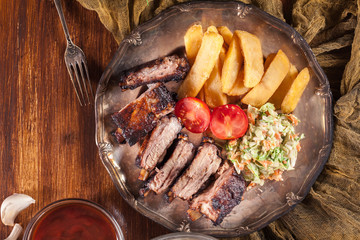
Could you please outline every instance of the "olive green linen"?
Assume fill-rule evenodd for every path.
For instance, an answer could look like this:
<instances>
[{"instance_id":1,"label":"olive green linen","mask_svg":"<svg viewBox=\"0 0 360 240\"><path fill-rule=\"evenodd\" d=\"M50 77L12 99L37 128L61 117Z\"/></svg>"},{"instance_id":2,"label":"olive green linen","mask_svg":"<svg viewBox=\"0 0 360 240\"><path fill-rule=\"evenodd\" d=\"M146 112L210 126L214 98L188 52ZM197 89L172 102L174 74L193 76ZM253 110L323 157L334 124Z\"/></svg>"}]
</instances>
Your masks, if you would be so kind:
<instances>
[{"instance_id":1,"label":"olive green linen","mask_svg":"<svg viewBox=\"0 0 360 240\"><path fill-rule=\"evenodd\" d=\"M248 0L244 2L253 4L293 26L308 42L328 77L334 97L334 116L335 123L333 147L327 164L306 198L290 212L263 229L244 237L234 239L360 239L360 190L359 186L360 134L360 0L296 0L292 1L280 0ZM149 19L168 7L183 1L169 0L148 0L148 5L146 0L77 0L85 7L97 12L101 21L113 34L118 44L132 28Z\"/></svg>"}]
</instances>

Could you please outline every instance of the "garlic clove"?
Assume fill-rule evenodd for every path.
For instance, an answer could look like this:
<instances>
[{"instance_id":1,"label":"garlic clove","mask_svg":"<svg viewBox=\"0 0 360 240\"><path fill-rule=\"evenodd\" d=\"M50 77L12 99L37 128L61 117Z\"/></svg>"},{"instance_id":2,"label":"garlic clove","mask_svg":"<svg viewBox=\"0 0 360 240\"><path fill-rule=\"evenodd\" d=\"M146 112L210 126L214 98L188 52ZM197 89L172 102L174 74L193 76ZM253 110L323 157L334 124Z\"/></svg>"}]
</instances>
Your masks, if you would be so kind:
<instances>
[{"instance_id":1,"label":"garlic clove","mask_svg":"<svg viewBox=\"0 0 360 240\"><path fill-rule=\"evenodd\" d=\"M16 223L13 228L9 236L5 239L3 240L17 240L23 230L23 228L17 223Z\"/></svg>"},{"instance_id":2,"label":"garlic clove","mask_svg":"<svg viewBox=\"0 0 360 240\"><path fill-rule=\"evenodd\" d=\"M6 198L3 202L1 206L1 219L4 225L14 226L14 221L17 216L20 212L26 208L31 204L35 203L35 200L29 196L24 194L20 194L14 193L14 194Z\"/></svg>"}]
</instances>

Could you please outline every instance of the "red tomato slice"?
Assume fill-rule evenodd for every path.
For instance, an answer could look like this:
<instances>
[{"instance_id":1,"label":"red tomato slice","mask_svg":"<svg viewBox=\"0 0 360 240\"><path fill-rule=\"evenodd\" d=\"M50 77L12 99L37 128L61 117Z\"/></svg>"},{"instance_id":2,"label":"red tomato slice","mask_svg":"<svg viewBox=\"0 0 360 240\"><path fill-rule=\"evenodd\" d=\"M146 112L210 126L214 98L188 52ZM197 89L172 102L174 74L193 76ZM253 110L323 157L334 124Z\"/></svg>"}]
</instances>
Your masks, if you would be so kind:
<instances>
[{"instance_id":1,"label":"red tomato slice","mask_svg":"<svg viewBox=\"0 0 360 240\"><path fill-rule=\"evenodd\" d=\"M217 138L229 140L234 139L241 137L246 133L248 126L248 119L246 114L239 106L232 104L227 104L214 108L211 115L210 128L211 131Z\"/></svg>"},{"instance_id":2,"label":"red tomato slice","mask_svg":"<svg viewBox=\"0 0 360 240\"><path fill-rule=\"evenodd\" d=\"M199 99L192 97L188 97L182 99L176 103L175 110L175 114L180 120L185 127L190 131L194 133L201 133L205 131L208 127L210 122L210 111L208 107L204 102Z\"/></svg>"}]
</instances>

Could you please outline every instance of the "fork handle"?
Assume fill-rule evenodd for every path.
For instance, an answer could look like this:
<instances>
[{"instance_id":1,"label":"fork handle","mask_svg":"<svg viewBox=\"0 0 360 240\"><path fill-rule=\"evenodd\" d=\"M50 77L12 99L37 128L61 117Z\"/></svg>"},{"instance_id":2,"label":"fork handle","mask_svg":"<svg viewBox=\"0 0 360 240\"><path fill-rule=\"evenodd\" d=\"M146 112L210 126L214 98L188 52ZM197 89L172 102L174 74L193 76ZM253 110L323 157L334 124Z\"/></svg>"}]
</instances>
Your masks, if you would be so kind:
<instances>
[{"instance_id":1,"label":"fork handle","mask_svg":"<svg viewBox=\"0 0 360 240\"><path fill-rule=\"evenodd\" d=\"M67 42L68 45L73 45L73 44L70 37L67 26L63 12L62 7L60 0L54 0L55 5L59 16L61 21L61 22L64 32Z\"/></svg>"}]
</instances>

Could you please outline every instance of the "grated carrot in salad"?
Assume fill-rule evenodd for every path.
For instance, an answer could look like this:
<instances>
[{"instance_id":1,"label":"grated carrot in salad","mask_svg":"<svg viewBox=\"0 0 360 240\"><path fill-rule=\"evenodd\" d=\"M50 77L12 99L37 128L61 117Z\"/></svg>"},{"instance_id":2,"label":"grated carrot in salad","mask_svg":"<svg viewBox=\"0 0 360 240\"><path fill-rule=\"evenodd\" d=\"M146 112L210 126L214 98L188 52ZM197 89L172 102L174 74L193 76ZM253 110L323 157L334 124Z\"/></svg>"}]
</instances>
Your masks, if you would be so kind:
<instances>
[{"instance_id":1,"label":"grated carrot in salad","mask_svg":"<svg viewBox=\"0 0 360 240\"><path fill-rule=\"evenodd\" d=\"M250 181L254 184L258 184L263 185L265 180L272 180L281 181L283 172L287 170L293 170L295 166L298 151L301 149L300 140L304 138L303 134L296 134L294 127L298 124L299 120L292 114L287 114L277 113L273 104L267 103L259 108L253 107L249 105L247 111L247 115L249 119L249 127L247 133L241 138L233 140L228 142L226 147L228 159L233 163L235 168L238 173L242 172L245 180Z\"/></svg>"}]
</instances>

